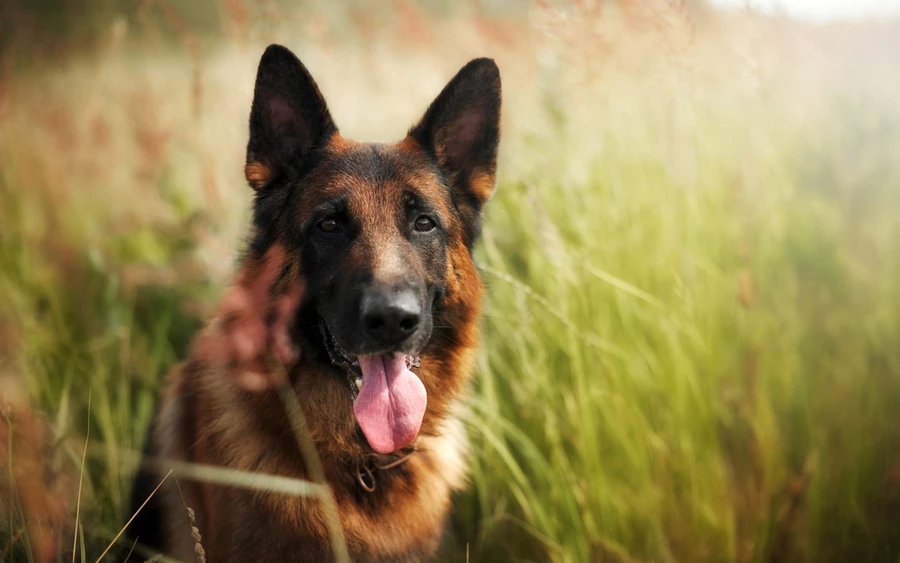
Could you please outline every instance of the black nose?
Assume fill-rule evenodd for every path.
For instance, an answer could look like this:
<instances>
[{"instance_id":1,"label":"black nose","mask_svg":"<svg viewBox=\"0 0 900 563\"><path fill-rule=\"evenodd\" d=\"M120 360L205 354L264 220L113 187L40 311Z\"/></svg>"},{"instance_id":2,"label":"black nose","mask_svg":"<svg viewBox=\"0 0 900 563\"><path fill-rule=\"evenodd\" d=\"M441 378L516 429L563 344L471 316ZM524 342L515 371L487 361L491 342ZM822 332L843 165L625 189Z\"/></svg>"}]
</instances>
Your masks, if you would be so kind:
<instances>
[{"instance_id":1,"label":"black nose","mask_svg":"<svg viewBox=\"0 0 900 563\"><path fill-rule=\"evenodd\" d=\"M388 290L380 289L372 289L364 294L361 305L361 319L366 332L372 339L381 344L401 343L414 332L420 323L422 308L420 301L416 293L411 289Z\"/></svg>"}]
</instances>

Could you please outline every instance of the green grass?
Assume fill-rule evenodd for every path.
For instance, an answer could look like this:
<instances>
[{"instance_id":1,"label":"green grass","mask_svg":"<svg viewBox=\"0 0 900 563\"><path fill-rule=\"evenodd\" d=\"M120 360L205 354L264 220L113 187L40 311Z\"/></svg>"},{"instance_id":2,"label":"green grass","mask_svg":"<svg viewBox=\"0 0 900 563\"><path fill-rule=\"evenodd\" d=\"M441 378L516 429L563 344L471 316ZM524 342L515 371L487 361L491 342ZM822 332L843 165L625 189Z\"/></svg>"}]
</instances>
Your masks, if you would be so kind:
<instances>
[{"instance_id":1,"label":"green grass","mask_svg":"<svg viewBox=\"0 0 900 563\"><path fill-rule=\"evenodd\" d=\"M742 51L713 33L698 33L686 69L667 57L610 58L596 75L596 57L557 43L557 68L534 53L481 40L464 52L490 49L504 68L505 104L502 174L477 255L488 288L483 346L469 417L473 446L471 486L457 500L447 560L500 561L898 561L900 548L900 355L900 113L895 104L900 78L892 69L888 31L875 27L810 29L739 20L721 24ZM250 194L240 177L249 86L259 49L224 45L225 57L157 54L139 45L19 73L7 92L12 108L0 117L0 380L22 392L49 420L56 440L48 467L78 479L87 427L91 428L80 513L86 554L98 556L128 516L127 495L132 466L121 452L140 448L165 369L178 359L224 283L241 235ZM397 137L464 57L434 45L409 59L388 42L373 69L364 51L287 42L303 54L348 135ZM28 541L16 507L1 495L0 552L27 561ZM409 101L373 85L389 74Z\"/></svg>"}]
</instances>

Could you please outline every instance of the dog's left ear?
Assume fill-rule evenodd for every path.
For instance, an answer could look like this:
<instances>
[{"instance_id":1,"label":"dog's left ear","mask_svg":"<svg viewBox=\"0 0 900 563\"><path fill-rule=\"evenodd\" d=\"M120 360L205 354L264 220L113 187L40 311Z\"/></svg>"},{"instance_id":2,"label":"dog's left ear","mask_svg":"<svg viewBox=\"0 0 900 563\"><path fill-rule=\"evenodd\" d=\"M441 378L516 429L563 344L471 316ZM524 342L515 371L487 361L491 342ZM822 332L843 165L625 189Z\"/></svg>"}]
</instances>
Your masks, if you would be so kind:
<instances>
[{"instance_id":1,"label":"dog's left ear","mask_svg":"<svg viewBox=\"0 0 900 563\"><path fill-rule=\"evenodd\" d=\"M408 133L427 150L431 151L448 177L455 192L457 204L469 208L477 215L493 192L495 183L499 137L501 102L501 83L499 70L493 59L479 58L467 63L447 85L427 110L421 121Z\"/></svg>"},{"instance_id":2,"label":"dog's left ear","mask_svg":"<svg viewBox=\"0 0 900 563\"><path fill-rule=\"evenodd\" d=\"M247 181L254 189L259 190L286 176L290 171L298 169L311 151L321 145L337 131L324 99L315 81L300 60L288 48L273 44L266 49L261 58L258 68L250 117L250 138L248 143L245 173Z\"/></svg>"}]
</instances>

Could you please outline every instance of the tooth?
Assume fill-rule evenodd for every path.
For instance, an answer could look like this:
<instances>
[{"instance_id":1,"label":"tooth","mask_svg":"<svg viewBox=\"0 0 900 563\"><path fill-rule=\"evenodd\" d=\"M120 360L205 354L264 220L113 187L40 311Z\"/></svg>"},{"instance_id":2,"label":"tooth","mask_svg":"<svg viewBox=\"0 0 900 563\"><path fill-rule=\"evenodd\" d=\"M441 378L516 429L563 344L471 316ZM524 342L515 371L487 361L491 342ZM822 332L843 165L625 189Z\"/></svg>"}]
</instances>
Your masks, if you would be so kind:
<instances>
[{"instance_id":1,"label":"tooth","mask_svg":"<svg viewBox=\"0 0 900 563\"><path fill-rule=\"evenodd\" d=\"M358 390L361 391L363 381L361 377L358 377L355 379L355 383Z\"/></svg>"}]
</instances>

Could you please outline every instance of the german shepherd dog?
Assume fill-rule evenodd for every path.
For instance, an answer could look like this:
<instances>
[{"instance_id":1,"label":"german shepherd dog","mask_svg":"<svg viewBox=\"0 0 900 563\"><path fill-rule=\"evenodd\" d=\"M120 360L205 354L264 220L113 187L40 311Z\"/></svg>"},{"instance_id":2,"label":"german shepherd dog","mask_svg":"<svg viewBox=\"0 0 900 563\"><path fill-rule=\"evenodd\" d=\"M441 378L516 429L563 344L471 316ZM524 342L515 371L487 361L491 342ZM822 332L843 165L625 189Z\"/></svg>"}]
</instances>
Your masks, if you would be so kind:
<instances>
[{"instance_id":1,"label":"german shepherd dog","mask_svg":"<svg viewBox=\"0 0 900 563\"><path fill-rule=\"evenodd\" d=\"M267 47L259 64L251 111L245 175L255 194L251 235L236 278L220 303L218 314L196 338L188 358L168 375L143 454L160 462L139 470L132 493L132 512L138 512L127 533L134 542L184 561L326 561L334 559L326 516L319 499L207 482L185 477L164 479L167 460L308 480L314 479L285 408L283 390L290 389L302 408L325 482L330 486L350 557L353 561L419 561L432 559L439 548L452 494L465 480L466 439L458 405L473 373L482 287L471 253L480 233L481 210L495 187L502 87L498 68L491 59L474 59L459 70L401 142L361 143L341 137L314 79L294 54L280 45Z\"/></svg>"}]
</instances>

